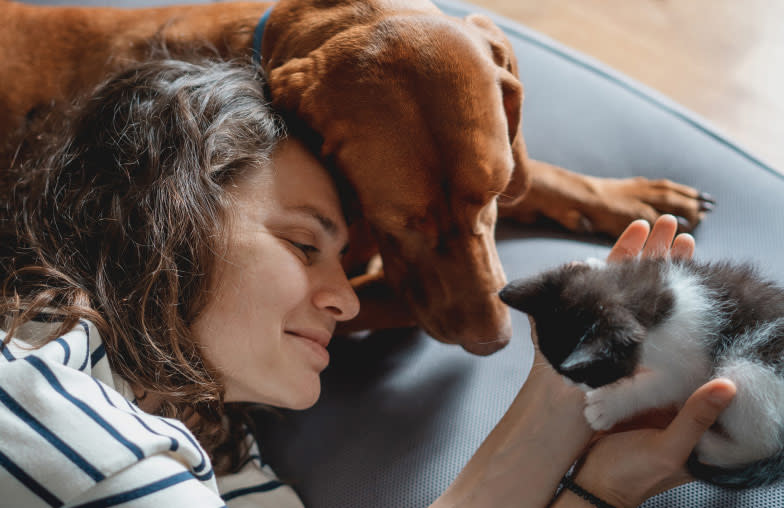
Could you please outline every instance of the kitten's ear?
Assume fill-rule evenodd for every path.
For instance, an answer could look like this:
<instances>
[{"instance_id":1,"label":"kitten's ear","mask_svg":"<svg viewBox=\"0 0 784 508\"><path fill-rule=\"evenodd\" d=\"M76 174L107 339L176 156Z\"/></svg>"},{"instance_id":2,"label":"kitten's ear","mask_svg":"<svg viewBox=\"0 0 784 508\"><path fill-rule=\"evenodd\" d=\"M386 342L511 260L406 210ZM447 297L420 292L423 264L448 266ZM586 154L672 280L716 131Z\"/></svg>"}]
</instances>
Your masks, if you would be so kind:
<instances>
[{"instance_id":1,"label":"kitten's ear","mask_svg":"<svg viewBox=\"0 0 784 508\"><path fill-rule=\"evenodd\" d=\"M612 307L604 317L598 330L606 337L610 343L623 346L628 346L640 343L644 341L646 335L646 331L633 314L623 307Z\"/></svg>"},{"instance_id":2,"label":"kitten's ear","mask_svg":"<svg viewBox=\"0 0 784 508\"><path fill-rule=\"evenodd\" d=\"M603 351L604 347L600 340L590 342L582 342L576 346L572 352L566 357L560 365L560 369L566 372L576 370L584 369L597 361L603 359L608 355Z\"/></svg>"},{"instance_id":3,"label":"kitten's ear","mask_svg":"<svg viewBox=\"0 0 784 508\"><path fill-rule=\"evenodd\" d=\"M518 279L513 281L508 284L499 292L499 296L502 301L511 307L529 314L535 314L538 310L542 308L542 301L551 288L547 280L543 276L526 279Z\"/></svg>"},{"instance_id":4,"label":"kitten's ear","mask_svg":"<svg viewBox=\"0 0 784 508\"><path fill-rule=\"evenodd\" d=\"M584 369L597 362L610 362L615 365L619 365L634 357L634 352L645 337L645 331L633 315L623 308L605 310L605 315L599 317L580 339L577 345L560 365L560 369L566 372Z\"/></svg>"},{"instance_id":5,"label":"kitten's ear","mask_svg":"<svg viewBox=\"0 0 784 508\"><path fill-rule=\"evenodd\" d=\"M502 301L513 308L532 315L543 310L552 310L555 301L559 300L561 293L573 276L590 269L589 265L582 263L570 263L527 279L518 279L509 283L499 292L499 296Z\"/></svg>"}]
</instances>

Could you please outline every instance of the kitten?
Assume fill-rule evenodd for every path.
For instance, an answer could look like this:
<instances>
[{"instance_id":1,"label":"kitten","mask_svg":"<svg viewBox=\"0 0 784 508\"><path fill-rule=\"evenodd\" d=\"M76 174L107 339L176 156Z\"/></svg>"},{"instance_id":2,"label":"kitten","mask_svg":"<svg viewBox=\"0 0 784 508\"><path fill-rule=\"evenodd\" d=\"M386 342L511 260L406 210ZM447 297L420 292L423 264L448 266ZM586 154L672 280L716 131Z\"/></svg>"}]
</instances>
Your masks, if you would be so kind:
<instances>
[{"instance_id":1,"label":"kitten","mask_svg":"<svg viewBox=\"0 0 784 508\"><path fill-rule=\"evenodd\" d=\"M503 302L534 317L541 352L558 372L586 389L586 419L595 430L608 429L616 423L646 409L682 404L698 387L714 377L730 378L737 386L737 394L716 424L702 438L688 463L693 476L724 486L747 487L769 484L784 476L784 289L762 279L751 267L720 263L641 259L609 264L596 260L569 264L529 279L510 282L499 294Z\"/></svg>"}]
</instances>

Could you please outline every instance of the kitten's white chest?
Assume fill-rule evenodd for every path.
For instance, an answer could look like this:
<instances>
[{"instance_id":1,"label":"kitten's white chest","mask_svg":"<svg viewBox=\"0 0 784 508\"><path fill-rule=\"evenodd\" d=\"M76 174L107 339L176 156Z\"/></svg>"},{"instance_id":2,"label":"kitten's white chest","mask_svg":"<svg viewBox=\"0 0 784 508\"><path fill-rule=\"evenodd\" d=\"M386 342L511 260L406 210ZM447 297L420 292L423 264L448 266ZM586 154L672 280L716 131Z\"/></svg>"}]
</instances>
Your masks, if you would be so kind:
<instances>
[{"instance_id":1,"label":"kitten's white chest","mask_svg":"<svg viewBox=\"0 0 784 508\"><path fill-rule=\"evenodd\" d=\"M674 297L673 311L662 323L650 329L642 348L641 359L641 367L659 372L672 382L674 391L683 393L687 396L698 386L707 380L711 372L711 363L709 353L709 346L712 337L720 327L720 314L716 309L708 289L701 283L698 277L675 265L669 265L666 275L669 288Z\"/></svg>"}]
</instances>

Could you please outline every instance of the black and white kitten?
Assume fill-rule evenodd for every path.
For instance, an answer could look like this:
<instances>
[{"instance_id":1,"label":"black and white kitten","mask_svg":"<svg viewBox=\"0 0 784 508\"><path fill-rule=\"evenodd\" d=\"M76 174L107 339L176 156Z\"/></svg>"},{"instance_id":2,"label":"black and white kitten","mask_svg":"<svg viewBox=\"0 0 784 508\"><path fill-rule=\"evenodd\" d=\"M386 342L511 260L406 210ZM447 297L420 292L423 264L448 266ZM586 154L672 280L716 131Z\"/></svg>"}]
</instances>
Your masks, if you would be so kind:
<instances>
[{"instance_id":1,"label":"black and white kitten","mask_svg":"<svg viewBox=\"0 0 784 508\"><path fill-rule=\"evenodd\" d=\"M585 417L594 430L607 429L618 422L644 410L682 404L700 385L716 377L730 378L737 386L737 396L701 440L688 464L694 476L723 486L742 487L765 485L784 477L784 289L760 277L750 266L721 263L640 259L614 263L595 261L569 264L526 280L513 281L499 293L505 303L534 317L541 352L558 372L582 386L587 391Z\"/></svg>"}]
</instances>

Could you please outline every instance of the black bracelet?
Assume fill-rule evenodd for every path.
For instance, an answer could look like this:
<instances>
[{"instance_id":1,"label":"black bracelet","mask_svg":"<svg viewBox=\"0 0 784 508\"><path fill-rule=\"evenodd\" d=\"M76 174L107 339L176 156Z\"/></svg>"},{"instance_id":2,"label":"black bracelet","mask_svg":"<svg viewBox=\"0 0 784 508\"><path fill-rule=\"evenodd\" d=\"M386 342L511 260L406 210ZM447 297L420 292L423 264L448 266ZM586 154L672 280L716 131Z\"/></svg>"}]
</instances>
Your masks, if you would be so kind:
<instances>
[{"instance_id":1,"label":"black bracelet","mask_svg":"<svg viewBox=\"0 0 784 508\"><path fill-rule=\"evenodd\" d=\"M574 482L574 480L568 475L562 479L562 487L571 491L582 498L598 508L615 508L614 506L608 503L589 492Z\"/></svg>"}]
</instances>

